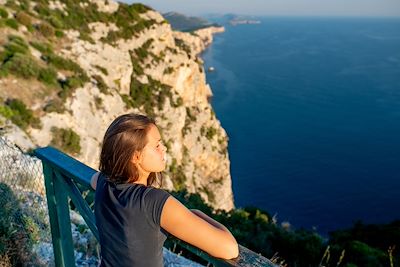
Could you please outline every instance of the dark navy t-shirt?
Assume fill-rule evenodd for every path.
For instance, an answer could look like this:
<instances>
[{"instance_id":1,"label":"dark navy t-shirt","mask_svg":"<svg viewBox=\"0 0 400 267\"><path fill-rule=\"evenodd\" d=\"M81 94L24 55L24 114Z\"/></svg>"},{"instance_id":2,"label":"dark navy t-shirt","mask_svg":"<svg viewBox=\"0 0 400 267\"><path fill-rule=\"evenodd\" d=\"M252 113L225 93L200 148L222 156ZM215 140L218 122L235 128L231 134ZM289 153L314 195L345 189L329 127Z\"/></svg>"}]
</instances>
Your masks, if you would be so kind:
<instances>
[{"instance_id":1,"label":"dark navy t-shirt","mask_svg":"<svg viewBox=\"0 0 400 267\"><path fill-rule=\"evenodd\" d=\"M160 226L160 219L162 210L165 203L170 194L164 190L139 184L115 184L106 180L105 174L100 174L97 182L95 198L95 217L100 239L102 261L101 266L136 267L153 267L163 266L163 255L162 250L167 234Z\"/></svg>"}]
</instances>

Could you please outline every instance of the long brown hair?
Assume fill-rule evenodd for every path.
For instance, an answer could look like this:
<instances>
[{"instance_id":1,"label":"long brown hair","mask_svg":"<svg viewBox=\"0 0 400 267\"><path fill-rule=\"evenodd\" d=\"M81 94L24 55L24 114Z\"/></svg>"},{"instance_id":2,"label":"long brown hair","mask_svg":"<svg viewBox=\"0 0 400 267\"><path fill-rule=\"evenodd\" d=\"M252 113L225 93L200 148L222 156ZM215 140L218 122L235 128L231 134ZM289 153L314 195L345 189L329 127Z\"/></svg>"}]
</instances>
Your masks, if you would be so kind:
<instances>
[{"instance_id":1,"label":"long brown hair","mask_svg":"<svg viewBox=\"0 0 400 267\"><path fill-rule=\"evenodd\" d=\"M108 128L104 136L102 148L100 156L100 163L99 170L108 176L108 180L115 183L133 183L139 179L139 173L137 167L133 164L131 160L135 152L141 152L147 143L147 134L151 125L155 125L155 120L143 115L130 113L119 116L114 120ZM158 175L157 173L151 173L147 180L147 185L153 185L157 179L158 176L160 176L159 186L162 182L162 174Z\"/></svg>"}]
</instances>

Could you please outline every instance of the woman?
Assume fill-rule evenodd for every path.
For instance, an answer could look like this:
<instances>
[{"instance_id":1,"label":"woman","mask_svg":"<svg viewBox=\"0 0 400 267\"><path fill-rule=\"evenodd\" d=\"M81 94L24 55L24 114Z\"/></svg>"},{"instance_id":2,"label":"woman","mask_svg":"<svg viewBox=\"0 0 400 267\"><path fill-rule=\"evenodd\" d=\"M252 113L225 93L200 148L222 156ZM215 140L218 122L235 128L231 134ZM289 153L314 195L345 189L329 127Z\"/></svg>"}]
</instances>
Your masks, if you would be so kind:
<instances>
[{"instance_id":1,"label":"woman","mask_svg":"<svg viewBox=\"0 0 400 267\"><path fill-rule=\"evenodd\" d=\"M95 216L100 238L101 252L101 266L141 266L146 267L163 266L163 257L162 250L163 244L166 239L166 232L205 251L215 257L230 259L238 256L238 245L231 233L222 225L198 210L189 210L166 191L152 186L165 168L166 164L166 148L162 143L159 131L153 120L143 115L131 114L126 114L115 119L105 133L100 158L100 172L95 174L91 181L92 187L96 189L95 200Z\"/></svg>"}]
</instances>

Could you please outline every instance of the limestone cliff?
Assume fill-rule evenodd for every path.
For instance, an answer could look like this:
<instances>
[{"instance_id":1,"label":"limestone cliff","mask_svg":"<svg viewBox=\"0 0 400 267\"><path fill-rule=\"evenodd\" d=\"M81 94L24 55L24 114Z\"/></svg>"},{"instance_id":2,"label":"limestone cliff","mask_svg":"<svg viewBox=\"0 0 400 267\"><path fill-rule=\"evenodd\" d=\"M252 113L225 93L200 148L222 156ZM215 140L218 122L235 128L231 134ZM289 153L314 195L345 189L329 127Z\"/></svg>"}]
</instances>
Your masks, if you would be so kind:
<instances>
[{"instance_id":1,"label":"limestone cliff","mask_svg":"<svg viewBox=\"0 0 400 267\"><path fill-rule=\"evenodd\" d=\"M212 92L206 81L202 60L198 56L212 40L212 34L224 28L208 28L191 33L175 32L159 13L142 5L128 5L106 0L66 1L38 1L7 2L1 5L0 37L2 68L0 72L0 126L4 128L2 133L24 148L56 144L57 129L67 129L79 136L79 150L73 156L93 167L97 167L101 141L107 126L118 115L129 112L147 113L155 117L168 149L168 166L165 187L169 189L187 188L189 192L199 192L205 200L216 208L228 210L234 207L227 149L227 135L215 115L209 102ZM16 110L9 99L20 99L32 112L32 117L40 118L38 122L26 125L15 119ZM15 68L15 64L25 64L26 59L38 70L37 74L29 72L21 74L23 68ZM78 26L73 19L80 20ZM19 54L25 55L21 60Z\"/></svg>"}]
</instances>

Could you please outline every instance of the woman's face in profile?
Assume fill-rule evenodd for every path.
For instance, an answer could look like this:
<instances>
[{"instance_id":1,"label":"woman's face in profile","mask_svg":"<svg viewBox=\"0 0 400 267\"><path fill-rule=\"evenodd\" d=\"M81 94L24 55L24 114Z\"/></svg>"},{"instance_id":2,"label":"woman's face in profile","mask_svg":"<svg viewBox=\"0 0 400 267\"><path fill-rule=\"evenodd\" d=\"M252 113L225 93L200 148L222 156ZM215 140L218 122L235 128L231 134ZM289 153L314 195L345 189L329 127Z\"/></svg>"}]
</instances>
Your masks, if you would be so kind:
<instances>
[{"instance_id":1,"label":"woman's face in profile","mask_svg":"<svg viewBox=\"0 0 400 267\"><path fill-rule=\"evenodd\" d=\"M147 133L147 143L141 153L139 163L141 168L145 171L149 173L154 172L160 172L164 170L166 166L166 148L162 142L160 133L157 127L153 123L149 129Z\"/></svg>"}]
</instances>

